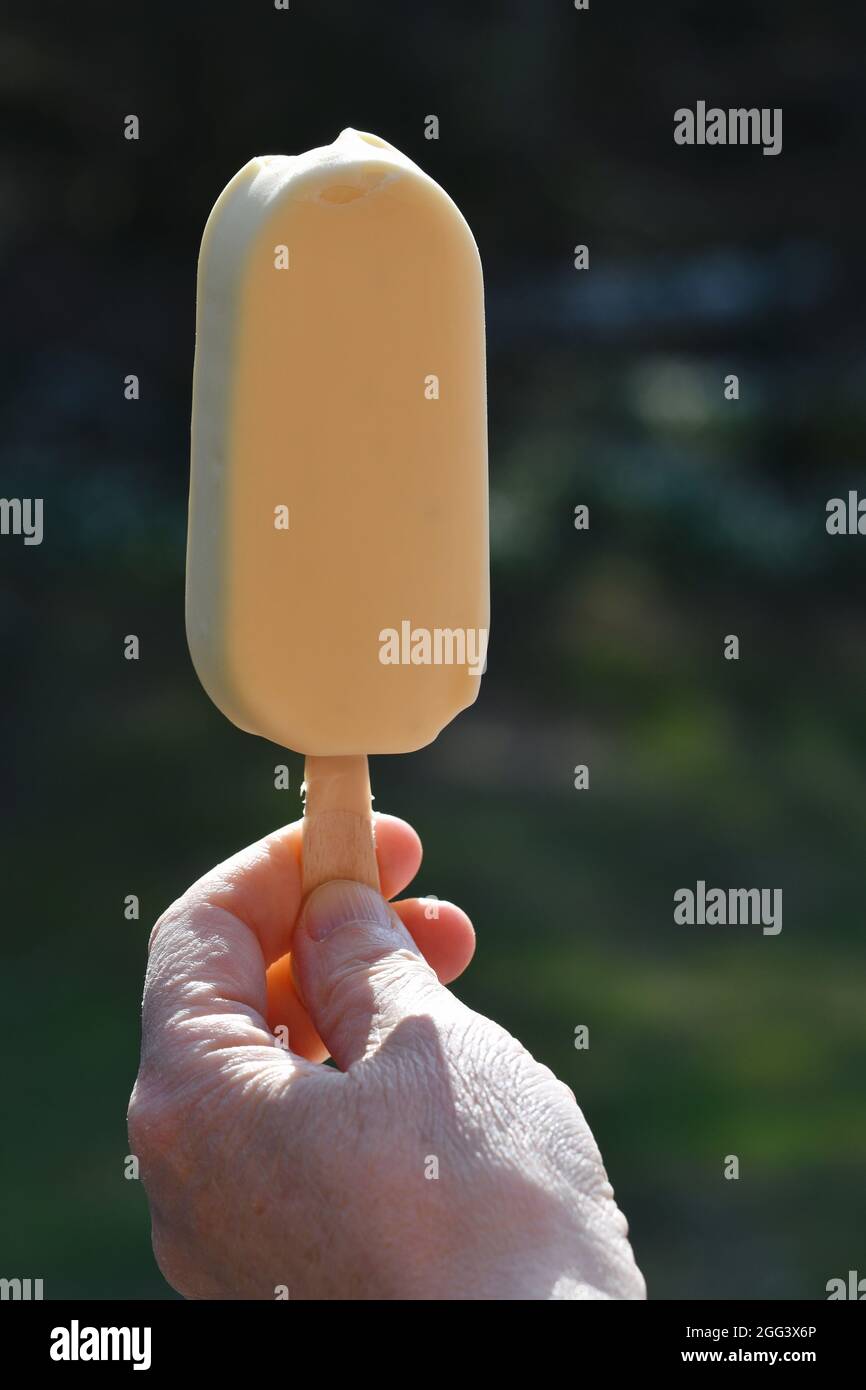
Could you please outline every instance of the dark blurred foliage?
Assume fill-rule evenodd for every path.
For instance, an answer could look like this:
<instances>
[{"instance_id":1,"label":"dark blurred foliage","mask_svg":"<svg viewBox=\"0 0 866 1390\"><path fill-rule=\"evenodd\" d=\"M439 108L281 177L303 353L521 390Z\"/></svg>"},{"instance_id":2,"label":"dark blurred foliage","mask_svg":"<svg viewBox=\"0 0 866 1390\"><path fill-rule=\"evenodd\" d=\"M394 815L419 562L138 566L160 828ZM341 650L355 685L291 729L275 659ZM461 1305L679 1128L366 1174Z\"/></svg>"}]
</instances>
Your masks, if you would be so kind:
<instances>
[{"instance_id":1,"label":"dark blurred foliage","mask_svg":"<svg viewBox=\"0 0 866 1390\"><path fill-rule=\"evenodd\" d=\"M149 1252L144 1192L123 1178L125 1100L136 1069L138 1001L148 926L174 895L219 858L298 813L299 759L289 794L272 790L277 749L230 727L199 690L185 649L182 603L195 262L204 219L223 184L253 153L303 151L351 125L383 134L436 177L466 212L485 261L488 308L494 625L489 669L478 704L421 754L375 762L377 804L413 820L427 844L419 888L464 902L478 926L479 952L458 993L505 1024L573 1087L596 1132L655 1297L823 1297L827 1279L864 1264L866 1123L861 870L866 861L864 539L826 536L825 501L862 486L865 370L862 181L866 158L865 12L853 3L601 3L577 14L568 0L422 5L293 0L288 14L257 3L7 4L0 25L0 226L2 495L45 497L45 544L0 540L5 944L0 1006L6 1031L0 1275L44 1277L48 1297L167 1296ZM784 932L674 927L672 892L701 878L720 885L783 887ZM784 152L774 159L753 148L682 149L673 143L673 110L696 103L784 108ZM122 660L125 633L141 635L142 661ZM141 894L143 921L124 921L123 897ZM590 764L591 791L572 791L572 767ZM740 634L741 662L722 660L722 637ZM573 531L576 503L591 505L591 531ZM573 270L572 246L590 245L590 272ZM141 375L142 400L123 400L126 373ZM722 1180L724 1155L740 1156L741 1180ZM723 400L726 373L740 374L740 402ZM140 142L122 139L127 113L141 117ZM590 1050L573 1049L578 1023L590 1025ZM428 113L442 122L439 142L423 139Z\"/></svg>"}]
</instances>

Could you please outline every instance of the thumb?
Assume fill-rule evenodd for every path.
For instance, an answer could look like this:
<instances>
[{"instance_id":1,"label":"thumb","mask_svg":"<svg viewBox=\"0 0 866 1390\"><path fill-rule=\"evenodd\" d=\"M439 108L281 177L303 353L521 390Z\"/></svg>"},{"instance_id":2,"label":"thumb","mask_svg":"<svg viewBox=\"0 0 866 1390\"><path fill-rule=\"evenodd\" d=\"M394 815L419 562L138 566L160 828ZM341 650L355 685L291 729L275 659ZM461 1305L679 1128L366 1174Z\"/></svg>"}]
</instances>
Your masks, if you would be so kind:
<instances>
[{"instance_id":1,"label":"thumb","mask_svg":"<svg viewBox=\"0 0 866 1390\"><path fill-rule=\"evenodd\" d=\"M341 1070L375 1050L398 1025L408 1019L440 1017L452 1010L456 1002L427 963L398 916L376 890L352 881L336 880L322 884L308 897L292 939L293 970L301 995L318 1033Z\"/></svg>"}]
</instances>

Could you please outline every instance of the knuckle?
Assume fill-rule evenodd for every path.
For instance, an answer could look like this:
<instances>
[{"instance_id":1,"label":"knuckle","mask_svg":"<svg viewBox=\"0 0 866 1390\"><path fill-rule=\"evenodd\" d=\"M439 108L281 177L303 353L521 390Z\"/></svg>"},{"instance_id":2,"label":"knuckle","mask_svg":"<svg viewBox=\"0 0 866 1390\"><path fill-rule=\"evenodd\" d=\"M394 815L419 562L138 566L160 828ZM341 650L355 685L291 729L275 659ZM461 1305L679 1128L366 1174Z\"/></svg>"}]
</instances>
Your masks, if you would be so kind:
<instances>
[{"instance_id":1,"label":"knuckle","mask_svg":"<svg viewBox=\"0 0 866 1390\"><path fill-rule=\"evenodd\" d=\"M145 1072L140 1072L133 1089L128 1107L127 1122L131 1151L138 1157L145 1181L180 1150L184 1132L184 1119L180 1104L168 1088Z\"/></svg>"}]
</instances>

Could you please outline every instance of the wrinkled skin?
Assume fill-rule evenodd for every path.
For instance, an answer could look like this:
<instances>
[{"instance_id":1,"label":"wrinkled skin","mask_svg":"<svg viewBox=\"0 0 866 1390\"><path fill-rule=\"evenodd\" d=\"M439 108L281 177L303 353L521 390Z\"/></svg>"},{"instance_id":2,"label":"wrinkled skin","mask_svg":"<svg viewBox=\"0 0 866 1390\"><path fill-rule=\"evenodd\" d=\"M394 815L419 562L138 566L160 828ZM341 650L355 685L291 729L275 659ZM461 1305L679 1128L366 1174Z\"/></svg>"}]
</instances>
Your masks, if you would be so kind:
<instances>
[{"instance_id":1,"label":"wrinkled skin","mask_svg":"<svg viewBox=\"0 0 866 1390\"><path fill-rule=\"evenodd\" d=\"M465 969L475 947L472 926L454 905L411 899L391 904L356 884L326 884L301 907L299 822L251 846L198 881L164 914L152 932L144 1002L142 1057L129 1111L130 1150L138 1156L151 1210L155 1256L167 1280L187 1298L248 1299L641 1299L646 1292L594 1140L570 1090L498 1025L461 1004L445 986ZM377 818L377 848L383 892L389 899L412 879L420 862L420 843L407 824L382 815ZM339 1069L318 1064L327 1047ZM323 940L313 935L346 917Z\"/></svg>"}]
</instances>

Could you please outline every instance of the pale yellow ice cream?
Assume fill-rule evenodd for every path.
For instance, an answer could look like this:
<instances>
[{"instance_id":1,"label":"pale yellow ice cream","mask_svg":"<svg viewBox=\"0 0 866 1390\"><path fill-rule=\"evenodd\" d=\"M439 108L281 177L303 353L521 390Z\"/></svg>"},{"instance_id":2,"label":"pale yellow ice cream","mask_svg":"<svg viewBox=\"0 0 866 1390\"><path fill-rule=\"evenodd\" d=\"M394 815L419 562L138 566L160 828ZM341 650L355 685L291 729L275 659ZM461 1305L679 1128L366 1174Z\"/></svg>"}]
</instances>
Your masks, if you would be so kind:
<instances>
[{"instance_id":1,"label":"pale yellow ice cream","mask_svg":"<svg viewBox=\"0 0 866 1390\"><path fill-rule=\"evenodd\" d=\"M478 692L489 623L485 365L482 274L476 245L464 218L444 191L404 155L375 137L347 129L333 144L297 157L257 156L237 173L220 196L206 225L199 263L187 578L187 634L195 667L212 700L239 726L309 755L410 752L428 743Z\"/></svg>"}]
</instances>

